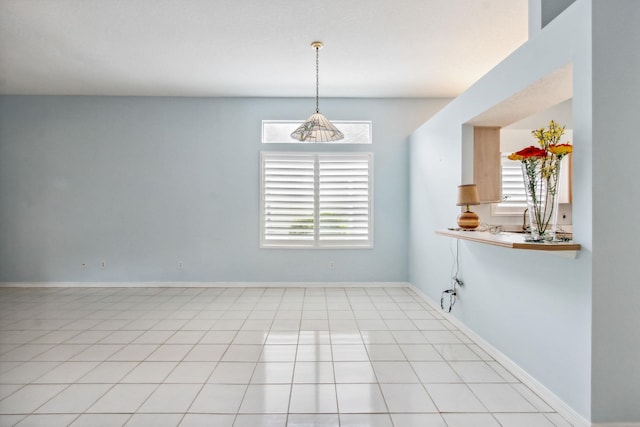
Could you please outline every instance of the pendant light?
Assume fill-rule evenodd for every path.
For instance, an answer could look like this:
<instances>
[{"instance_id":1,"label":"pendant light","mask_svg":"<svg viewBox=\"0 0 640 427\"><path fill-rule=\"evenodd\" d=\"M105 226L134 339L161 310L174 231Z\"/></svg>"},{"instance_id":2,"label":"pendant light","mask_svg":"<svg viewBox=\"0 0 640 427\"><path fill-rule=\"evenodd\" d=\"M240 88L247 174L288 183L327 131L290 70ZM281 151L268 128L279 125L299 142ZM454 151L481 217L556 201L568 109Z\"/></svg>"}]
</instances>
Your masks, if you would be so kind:
<instances>
[{"instance_id":1,"label":"pendant light","mask_svg":"<svg viewBox=\"0 0 640 427\"><path fill-rule=\"evenodd\" d=\"M306 121L291 134L292 138L305 142L327 142L339 140L344 138L343 133L336 128L324 115L319 112L319 49L323 48L323 43L319 41L314 41L311 45L316 51L316 112L309 117Z\"/></svg>"}]
</instances>

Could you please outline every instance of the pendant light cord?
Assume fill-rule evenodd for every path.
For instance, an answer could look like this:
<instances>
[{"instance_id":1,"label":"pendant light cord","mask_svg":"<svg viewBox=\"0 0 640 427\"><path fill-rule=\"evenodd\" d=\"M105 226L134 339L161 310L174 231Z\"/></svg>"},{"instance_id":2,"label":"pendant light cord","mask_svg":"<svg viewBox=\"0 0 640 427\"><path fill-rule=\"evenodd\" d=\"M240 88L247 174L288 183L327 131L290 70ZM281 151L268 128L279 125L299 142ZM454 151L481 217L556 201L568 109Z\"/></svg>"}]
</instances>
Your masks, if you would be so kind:
<instances>
[{"instance_id":1,"label":"pendant light cord","mask_svg":"<svg viewBox=\"0 0 640 427\"><path fill-rule=\"evenodd\" d=\"M310 116L308 120L301 124L295 131L291 133L291 138L304 142L330 142L344 139L344 134L339 130L325 117L319 112L319 50L323 47L323 43L319 41L315 41L311 43L311 47L316 49L316 111Z\"/></svg>"},{"instance_id":2,"label":"pendant light cord","mask_svg":"<svg viewBox=\"0 0 640 427\"><path fill-rule=\"evenodd\" d=\"M316 113L319 113L319 48L320 47L316 46Z\"/></svg>"}]
</instances>

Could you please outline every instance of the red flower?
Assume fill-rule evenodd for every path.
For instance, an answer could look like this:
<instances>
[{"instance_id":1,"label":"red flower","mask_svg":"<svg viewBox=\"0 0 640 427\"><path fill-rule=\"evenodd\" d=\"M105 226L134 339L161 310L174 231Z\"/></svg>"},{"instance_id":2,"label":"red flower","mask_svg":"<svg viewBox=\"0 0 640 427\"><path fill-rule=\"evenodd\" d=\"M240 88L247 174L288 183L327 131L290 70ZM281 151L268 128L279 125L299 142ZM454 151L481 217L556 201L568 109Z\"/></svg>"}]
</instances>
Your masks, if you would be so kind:
<instances>
[{"instance_id":1,"label":"red flower","mask_svg":"<svg viewBox=\"0 0 640 427\"><path fill-rule=\"evenodd\" d=\"M523 149L515 153L514 154L524 159L534 157L546 157L547 153L544 149L533 146L529 146L529 147Z\"/></svg>"}]
</instances>

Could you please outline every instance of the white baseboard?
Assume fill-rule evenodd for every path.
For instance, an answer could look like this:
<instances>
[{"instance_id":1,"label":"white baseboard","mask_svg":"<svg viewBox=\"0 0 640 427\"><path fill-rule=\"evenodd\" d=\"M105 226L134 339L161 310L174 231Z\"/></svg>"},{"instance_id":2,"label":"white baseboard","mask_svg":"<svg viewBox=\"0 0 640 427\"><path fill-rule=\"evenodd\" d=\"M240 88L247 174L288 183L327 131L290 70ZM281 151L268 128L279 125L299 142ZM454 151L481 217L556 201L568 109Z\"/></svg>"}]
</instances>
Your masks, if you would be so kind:
<instances>
[{"instance_id":1,"label":"white baseboard","mask_svg":"<svg viewBox=\"0 0 640 427\"><path fill-rule=\"evenodd\" d=\"M197 288L216 287L267 287L271 288L314 287L333 287L337 288L354 287L411 287L410 283L406 282L0 282L0 288L14 287L27 288L43 287L48 288L62 287L75 288L116 287L146 288L153 287Z\"/></svg>"},{"instance_id":2,"label":"white baseboard","mask_svg":"<svg viewBox=\"0 0 640 427\"><path fill-rule=\"evenodd\" d=\"M596 427L573 409L542 384L509 358L467 327L464 323L451 314L443 311L435 302L415 286L411 285L411 288L444 317L482 348L482 349L497 361L519 380L537 394L550 406L557 412L576 427ZM632 424L602 424L597 427L640 427L640 425Z\"/></svg>"}]
</instances>

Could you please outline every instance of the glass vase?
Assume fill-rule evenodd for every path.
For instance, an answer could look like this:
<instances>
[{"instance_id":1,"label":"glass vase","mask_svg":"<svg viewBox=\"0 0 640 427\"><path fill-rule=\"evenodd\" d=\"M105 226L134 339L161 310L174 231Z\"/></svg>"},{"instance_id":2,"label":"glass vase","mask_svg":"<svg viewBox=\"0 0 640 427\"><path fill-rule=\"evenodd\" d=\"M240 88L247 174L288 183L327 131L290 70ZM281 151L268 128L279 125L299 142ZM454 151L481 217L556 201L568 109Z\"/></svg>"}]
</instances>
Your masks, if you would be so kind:
<instances>
[{"instance_id":1,"label":"glass vase","mask_svg":"<svg viewBox=\"0 0 640 427\"><path fill-rule=\"evenodd\" d=\"M556 241L556 235L558 212L558 197L560 170L560 160L547 158L536 158L521 162L527 203L530 236L529 241Z\"/></svg>"}]
</instances>

